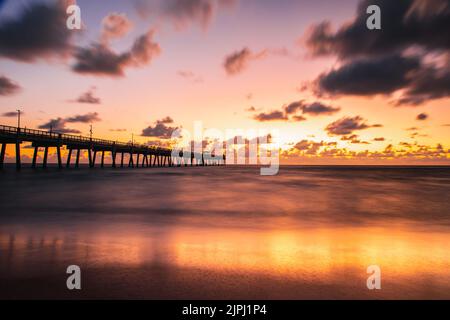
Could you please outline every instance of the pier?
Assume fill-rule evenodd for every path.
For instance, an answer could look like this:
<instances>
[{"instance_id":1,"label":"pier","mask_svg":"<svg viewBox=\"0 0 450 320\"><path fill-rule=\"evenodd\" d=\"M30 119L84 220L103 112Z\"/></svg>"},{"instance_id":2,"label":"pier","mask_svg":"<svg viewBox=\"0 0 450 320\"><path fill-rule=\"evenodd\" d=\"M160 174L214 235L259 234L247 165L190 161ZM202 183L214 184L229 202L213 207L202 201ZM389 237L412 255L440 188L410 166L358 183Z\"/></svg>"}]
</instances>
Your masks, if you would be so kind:
<instances>
[{"instance_id":1,"label":"pier","mask_svg":"<svg viewBox=\"0 0 450 320\"><path fill-rule=\"evenodd\" d=\"M15 159L16 169L20 170L23 165L21 161L21 143L31 143L31 147L34 149L31 166L33 168L37 168L37 158L40 150L44 149L43 158L41 167L46 168L48 163L48 155L50 147L56 149L57 160L57 164L60 169L74 167L79 168L81 152L87 152L88 156L89 168L95 168L99 157L99 167L105 167L105 156L111 157L111 167L116 168L130 167L129 168L147 167L198 166L221 165L225 164L225 155L216 157L209 153L204 152L200 153L180 151L178 156L174 157L171 149L132 143L126 143L90 137L86 137L69 134L9 126L4 125L0 125L0 142L1 146L0 157L0 170L4 167L7 144L15 145ZM68 152L66 160L64 164L61 151L64 147ZM129 154L128 163L124 163L125 154ZM72 163L73 156L75 156L74 162Z\"/></svg>"}]
</instances>

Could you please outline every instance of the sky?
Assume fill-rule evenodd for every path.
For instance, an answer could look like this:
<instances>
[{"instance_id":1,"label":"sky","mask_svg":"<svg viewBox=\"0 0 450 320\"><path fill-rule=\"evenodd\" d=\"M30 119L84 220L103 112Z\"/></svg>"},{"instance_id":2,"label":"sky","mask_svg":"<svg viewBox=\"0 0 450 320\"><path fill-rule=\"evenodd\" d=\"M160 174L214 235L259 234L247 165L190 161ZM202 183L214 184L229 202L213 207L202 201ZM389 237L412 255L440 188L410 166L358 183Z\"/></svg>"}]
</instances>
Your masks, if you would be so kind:
<instances>
[{"instance_id":1,"label":"sky","mask_svg":"<svg viewBox=\"0 0 450 320\"><path fill-rule=\"evenodd\" d=\"M28 0L0 1L0 124L16 125L18 107L22 112L21 126L89 136L90 124L96 137L122 141L134 140L141 143L167 145L173 129L181 127L191 131L195 121L201 121L204 128L256 130L261 129L278 129L282 152L282 164L449 164L450 130L450 0L359 1L355 0L142 0L127 1L81 0L75 2L81 10L82 30L68 30L66 8L75 1ZM366 9L372 3L381 8L381 30L368 30Z\"/></svg>"}]
</instances>

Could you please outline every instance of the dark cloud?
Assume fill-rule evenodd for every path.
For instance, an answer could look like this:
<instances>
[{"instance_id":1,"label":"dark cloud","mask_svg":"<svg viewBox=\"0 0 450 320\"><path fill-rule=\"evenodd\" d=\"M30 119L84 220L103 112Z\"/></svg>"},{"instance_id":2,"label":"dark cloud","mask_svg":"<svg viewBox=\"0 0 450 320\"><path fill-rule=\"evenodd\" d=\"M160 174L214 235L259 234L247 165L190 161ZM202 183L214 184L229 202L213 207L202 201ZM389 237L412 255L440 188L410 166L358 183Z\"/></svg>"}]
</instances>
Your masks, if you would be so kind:
<instances>
[{"instance_id":1,"label":"dark cloud","mask_svg":"<svg viewBox=\"0 0 450 320\"><path fill-rule=\"evenodd\" d=\"M443 67L437 68L433 66L425 66L413 74L411 78L412 79L402 96L394 103L398 106L407 105L415 106L420 105L429 100L450 97L450 62L447 62Z\"/></svg>"},{"instance_id":2,"label":"dark cloud","mask_svg":"<svg viewBox=\"0 0 450 320\"><path fill-rule=\"evenodd\" d=\"M161 51L159 44L153 41L154 31L150 31L136 39L131 49L123 53L119 54L113 51L107 44L95 43L88 47L78 47L75 53L76 62L72 67L73 71L83 74L101 75L108 76L123 76L126 67L138 67L150 63L152 59L159 55Z\"/></svg>"},{"instance_id":3,"label":"dark cloud","mask_svg":"<svg viewBox=\"0 0 450 320\"><path fill-rule=\"evenodd\" d=\"M450 0L403 0L399 1L381 0L365 0L360 2L356 18L350 23L346 23L333 32L330 23L324 22L311 27L306 36L306 43L313 56L328 55L337 56L342 64L339 68L321 75L315 82L318 94L327 93L361 95L390 94L401 89L403 94L393 103L398 106L407 105L413 106L422 104L430 100L450 97L450 63L448 57L450 53ZM378 5L381 9L382 31L368 32L366 25L367 14L365 9L370 5ZM440 66L426 61L427 55L443 54L448 56L441 59L447 62ZM411 52L415 53L416 57L410 56Z\"/></svg>"},{"instance_id":4,"label":"dark cloud","mask_svg":"<svg viewBox=\"0 0 450 320\"><path fill-rule=\"evenodd\" d=\"M383 126L379 124L371 125L367 124L365 119L359 116L353 117L344 117L329 124L325 129L329 135L349 135L353 133L353 131L361 130L373 127L379 127Z\"/></svg>"},{"instance_id":5,"label":"dark cloud","mask_svg":"<svg viewBox=\"0 0 450 320\"><path fill-rule=\"evenodd\" d=\"M76 115L71 117L65 118L66 123L88 123L101 121L101 119L99 117L97 112L92 112L94 113L89 113L82 115Z\"/></svg>"},{"instance_id":6,"label":"dark cloud","mask_svg":"<svg viewBox=\"0 0 450 320\"><path fill-rule=\"evenodd\" d=\"M173 132L179 128L177 127L173 127L165 125L173 123L173 119L169 117L165 117L165 118L156 121L154 126L150 126L146 128L142 131L141 135L147 137L155 137L163 139L167 139L171 138Z\"/></svg>"},{"instance_id":7,"label":"dark cloud","mask_svg":"<svg viewBox=\"0 0 450 320\"><path fill-rule=\"evenodd\" d=\"M20 91L21 87L19 85L8 78L4 76L0 76L0 96L7 96L12 95Z\"/></svg>"},{"instance_id":8,"label":"dark cloud","mask_svg":"<svg viewBox=\"0 0 450 320\"><path fill-rule=\"evenodd\" d=\"M2 117L18 117L18 112L16 111L12 111L10 112L6 112L1 114ZM21 111L21 115L23 115L26 113L22 112Z\"/></svg>"},{"instance_id":9,"label":"dark cloud","mask_svg":"<svg viewBox=\"0 0 450 320\"><path fill-rule=\"evenodd\" d=\"M94 104L99 104L101 103L101 99L97 97L95 97L95 93L94 92L95 88L92 88L87 91L79 96L79 97L74 101L79 103Z\"/></svg>"},{"instance_id":10,"label":"dark cloud","mask_svg":"<svg viewBox=\"0 0 450 320\"><path fill-rule=\"evenodd\" d=\"M260 113L254 116L253 119L254 119L261 122L269 121L288 120L288 117L281 111L272 111L270 112L264 113Z\"/></svg>"},{"instance_id":11,"label":"dark cloud","mask_svg":"<svg viewBox=\"0 0 450 320\"><path fill-rule=\"evenodd\" d=\"M70 38L74 32L66 27L66 21L67 17L66 10L69 1L56 1L52 3L33 3L25 7L18 17L12 18L3 18L0 24L0 56L15 60L26 62L32 62L39 58L65 57L69 55L71 50Z\"/></svg>"},{"instance_id":12,"label":"dark cloud","mask_svg":"<svg viewBox=\"0 0 450 320\"><path fill-rule=\"evenodd\" d=\"M285 106L284 109L286 114L293 114L300 110L301 110L304 108L305 104L303 101L295 101Z\"/></svg>"},{"instance_id":13,"label":"dark cloud","mask_svg":"<svg viewBox=\"0 0 450 320\"><path fill-rule=\"evenodd\" d=\"M170 124L174 122L174 121L171 117L167 116L166 117L160 120L157 120L157 123Z\"/></svg>"},{"instance_id":14,"label":"dark cloud","mask_svg":"<svg viewBox=\"0 0 450 320\"><path fill-rule=\"evenodd\" d=\"M385 138L383 137L377 137L373 139L373 141L382 142L380 141L385 141Z\"/></svg>"},{"instance_id":15,"label":"dark cloud","mask_svg":"<svg viewBox=\"0 0 450 320\"><path fill-rule=\"evenodd\" d=\"M247 68L250 61L262 58L267 55L266 49L258 53L253 53L249 48L245 47L242 50L233 52L233 53L225 57L223 65L228 75L235 75L240 73Z\"/></svg>"},{"instance_id":16,"label":"dark cloud","mask_svg":"<svg viewBox=\"0 0 450 320\"><path fill-rule=\"evenodd\" d=\"M417 115L416 120L422 121L428 119L429 116L425 113L421 113Z\"/></svg>"},{"instance_id":17,"label":"dark cloud","mask_svg":"<svg viewBox=\"0 0 450 320\"><path fill-rule=\"evenodd\" d=\"M352 22L343 25L334 33L329 22L323 22L314 26L308 31L306 42L313 55L336 55L343 59L348 59L357 57L383 55L389 52L400 52L413 46L420 46L430 50L450 50L450 40L448 36L450 29L450 2L446 0L403 0L399 1L383 0L366 0L359 3L356 17ZM382 31L376 32L368 32L366 25L367 15L366 10L369 5L377 5L381 8Z\"/></svg>"},{"instance_id":18,"label":"dark cloud","mask_svg":"<svg viewBox=\"0 0 450 320\"><path fill-rule=\"evenodd\" d=\"M355 95L365 95L388 94L405 87L411 83L411 72L418 70L420 63L419 57L404 57L397 55L391 56L385 56L372 59L367 59L357 60L344 65L327 73L321 74L315 82L316 86L316 90L318 94L329 94L338 95L342 94Z\"/></svg>"},{"instance_id":19,"label":"dark cloud","mask_svg":"<svg viewBox=\"0 0 450 320\"><path fill-rule=\"evenodd\" d=\"M67 123L88 123L101 121L98 115L95 111L94 113L90 113L82 115L77 115L70 117L65 118L57 117L59 118L49 120L48 122L38 126L39 129L43 129L52 130L53 132L66 133L72 133L77 134L82 132L78 131L80 130L67 128L65 127Z\"/></svg>"}]
</instances>

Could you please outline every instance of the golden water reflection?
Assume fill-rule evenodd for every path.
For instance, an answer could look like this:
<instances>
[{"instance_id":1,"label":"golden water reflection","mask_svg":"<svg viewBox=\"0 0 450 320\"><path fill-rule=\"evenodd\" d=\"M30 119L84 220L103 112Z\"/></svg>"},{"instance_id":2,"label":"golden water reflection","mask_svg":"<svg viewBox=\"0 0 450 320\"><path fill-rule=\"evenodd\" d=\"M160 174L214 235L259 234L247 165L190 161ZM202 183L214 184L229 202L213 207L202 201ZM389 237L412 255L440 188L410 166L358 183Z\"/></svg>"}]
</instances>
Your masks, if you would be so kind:
<instances>
[{"instance_id":1,"label":"golden water reflection","mask_svg":"<svg viewBox=\"0 0 450 320\"><path fill-rule=\"evenodd\" d=\"M86 225L69 231L50 227L33 228L8 226L0 229L1 268L4 274L17 278L23 273L30 275L30 266L68 264L77 264L86 268L104 268L122 266L129 268L139 268L149 264L196 270L205 270L225 276L229 273L254 274L292 281L300 280L312 283L365 283L367 266L375 264L381 266L383 283L388 285L401 284L409 286L413 290L421 290L429 285L439 296L450 297L450 254L448 246L450 235L446 230L423 231L402 227L380 228L360 227L270 230L266 229L183 227L156 227L138 224L113 224L98 226ZM38 267L38 272L44 272Z\"/></svg>"}]
</instances>

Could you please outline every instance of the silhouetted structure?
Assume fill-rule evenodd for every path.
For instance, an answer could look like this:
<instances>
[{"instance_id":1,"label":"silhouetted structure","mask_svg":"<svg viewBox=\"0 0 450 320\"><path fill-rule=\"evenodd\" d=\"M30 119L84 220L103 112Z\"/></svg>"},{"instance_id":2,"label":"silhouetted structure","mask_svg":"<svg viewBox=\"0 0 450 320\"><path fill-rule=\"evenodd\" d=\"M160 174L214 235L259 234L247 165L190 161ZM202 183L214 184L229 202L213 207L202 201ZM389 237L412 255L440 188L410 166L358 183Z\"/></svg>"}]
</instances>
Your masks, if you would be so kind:
<instances>
[{"instance_id":1,"label":"silhouetted structure","mask_svg":"<svg viewBox=\"0 0 450 320\"><path fill-rule=\"evenodd\" d=\"M172 149L156 147L131 143L125 143L107 140L46 131L14 127L10 126L0 125L0 142L2 146L0 154L0 169L3 168L7 144L15 144L15 151L16 167L19 171L22 166L20 154L20 144L23 142L30 142L34 150L32 161L32 167L36 169L36 164L38 153L40 148L44 148L43 163L43 168L47 167L48 152L49 148L56 148L57 154L57 159L59 168L63 168L61 149L64 145L68 152L66 167L69 168L71 164L72 153L76 151L75 167L79 167L80 156L80 152L85 150L88 154L89 167L95 167L97 154L101 153L100 167L104 167L105 153L110 152L112 163L112 167L124 167L124 155L129 153L128 167L139 167L141 159L141 167L164 166L199 165L204 166L225 164L225 155L219 159L210 154L189 152L188 153L180 151L179 157L172 157ZM116 163L117 154L120 154L120 164Z\"/></svg>"}]
</instances>

